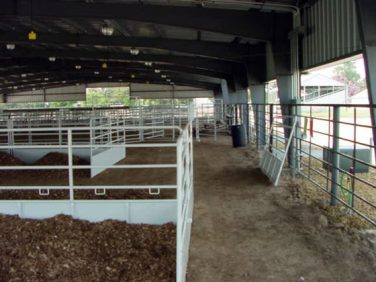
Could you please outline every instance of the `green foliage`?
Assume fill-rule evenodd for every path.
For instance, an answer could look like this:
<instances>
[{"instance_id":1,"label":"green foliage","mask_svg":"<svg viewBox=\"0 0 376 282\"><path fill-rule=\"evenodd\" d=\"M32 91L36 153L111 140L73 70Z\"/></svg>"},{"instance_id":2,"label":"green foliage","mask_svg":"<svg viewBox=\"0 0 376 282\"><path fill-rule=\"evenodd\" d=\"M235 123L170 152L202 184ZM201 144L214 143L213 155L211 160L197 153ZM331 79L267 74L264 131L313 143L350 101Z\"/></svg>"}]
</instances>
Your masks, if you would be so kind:
<instances>
[{"instance_id":1,"label":"green foliage","mask_svg":"<svg viewBox=\"0 0 376 282\"><path fill-rule=\"evenodd\" d=\"M75 106L77 102L69 101L62 101L60 102L49 102L48 104L49 108L68 108L73 107Z\"/></svg>"},{"instance_id":2,"label":"green foliage","mask_svg":"<svg viewBox=\"0 0 376 282\"><path fill-rule=\"evenodd\" d=\"M334 70L335 75L334 78L340 81L345 83L348 87L348 91L350 97L358 93L366 88L366 85L364 79L361 79L361 75L358 72L354 61L348 61L336 67Z\"/></svg>"},{"instance_id":3,"label":"green foliage","mask_svg":"<svg viewBox=\"0 0 376 282\"><path fill-rule=\"evenodd\" d=\"M87 98L84 104L86 106L102 107L107 106L129 106L132 104L131 100L129 96L129 87L114 87L112 88L93 88L87 89Z\"/></svg>"},{"instance_id":4,"label":"green foliage","mask_svg":"<svg viewBox=\"0 0 376 282\"><path fill-rule=\"evenodd\" d=\"M189 104L192 100L193 99L140 99L139 102L141 106L145 106L162 105L173 105L171 104L180 105L185 105Z\"/></svg>"},{"instance_id":5,"label":"green foliage","mask_svg":"<svg viewBox=\"0 0 376 282\"><path fill-rule=\"evenodd\" d=\"M336 67L334 71L338 79L339 79L344 82L351 82L356 83L360 81L361 77L356 68L355 63L354 61L348 61Z\"/></svg>"},{"instance_id":6,"label":"green foliage","mask_svg":"<svg viewBox=\"0 0 376 282\"><path fill-rule=\"evenodd\" d=\"M122 106L133 106L172 105L172 104L179 105L183 105L188 103L193 99L130 99L130 91L129 87L112 87L110 88L87 88L86 101L72 101L50 102L24 103L4 104L0 104L0 108L20 109L43 108L62 108L85 107L99 107Z\"/></svg>"}]
</instances>

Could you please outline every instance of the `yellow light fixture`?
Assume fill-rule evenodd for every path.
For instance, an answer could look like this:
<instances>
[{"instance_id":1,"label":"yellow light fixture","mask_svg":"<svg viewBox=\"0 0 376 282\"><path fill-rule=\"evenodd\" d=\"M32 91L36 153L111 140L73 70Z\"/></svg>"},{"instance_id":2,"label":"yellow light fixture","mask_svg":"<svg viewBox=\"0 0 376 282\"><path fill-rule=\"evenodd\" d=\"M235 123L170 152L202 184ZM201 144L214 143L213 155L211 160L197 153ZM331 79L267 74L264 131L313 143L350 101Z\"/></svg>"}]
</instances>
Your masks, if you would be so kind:
<instances>
[{"instance_id":1,"label":"yellow light fixture","mask_svg":"<svg viewBox=\"0 0 376 282\"><path fill-rule=\"evenodd\" d=\"M134 79L136 77L135 74L131 74L131 78Z\"/></svg>"},{"instance_id":2,"label":"yellow light fixture","mask_svg":"<svg viewBox=\"0 0 376 282\"><path fill-rule=\"evenodd\" d=\"M103 64L102 62L102 67L103 69L107 69L108 67L107 63L105 61Z\"/></svg>"},{"instance_id":3,"label":"yellow light fixture","mask_svg":"<svg viewBox=\"0 0 376 282\"><path fill-rule=\"evenodd\" d=\"M35 31L31 30L28 34L28 38L30 41L34 41L37 40L37 35Z\"/></svg>"}]
</instances>

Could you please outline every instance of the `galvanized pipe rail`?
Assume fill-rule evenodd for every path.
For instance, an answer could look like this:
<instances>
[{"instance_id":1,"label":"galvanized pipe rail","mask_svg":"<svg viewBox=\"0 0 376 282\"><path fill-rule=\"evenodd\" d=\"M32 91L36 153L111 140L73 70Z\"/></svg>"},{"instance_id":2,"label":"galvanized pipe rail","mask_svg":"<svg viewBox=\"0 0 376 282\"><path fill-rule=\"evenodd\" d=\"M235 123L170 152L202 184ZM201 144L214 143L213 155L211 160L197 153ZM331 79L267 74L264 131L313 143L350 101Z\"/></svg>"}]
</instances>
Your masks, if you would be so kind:
<instances>
[{"instance_id":1,"label":"galvanized pipe rail","mask_svg":"<svg viewBox=\"0 0 376 282\"><path fill-rule=\"evenodd\" d=\"M328 196L332 205L342 204L350 211L358 215L371 224L376 226L376 185L370 178L370 173L364 174L357 171L361 168L371 172L376 172L375 157L375 147L372 133L374 129L370 117L370 111L376 109L376 106L343 104L333 105L321 104L317 105L303 104L286 105L268 104L250 104L250 141L255 143L259 147L266 144L266 134L275 120L285 121L282 117L281 106L289 107L294 114L289 117L298 117L298 122L292 145L294 149L290 156L297 164L293 169L297 175L306 179L321 191ZM273 140L284 137L282 131L273 131ZM370 153L368 160L361 158L359 149Z\"/></svg>"},{"instance_id":2,"label":"galvanized pipe rail","mask_svg":"<svg viewBox=\"0 0 376 282\"><path fill-rule=\"evenodd\" d=\"M68 164L55 166L0 166L0 170L68 170L68 185L43 185L33 186L29 185L21 186L0 186L0 190L37 190L41 196L49 194L49 190L69 190L69 200L0 200L0 213L17 214L21 217L46 218L62 213L69 214L75 217L97 221L110 218L115 219L126 220L130 223L149 223L154 220L154 224L176 221L176 281L184 282L187 270L193 208L193 157L192 118L189 123L183 128L176 126L143 126L142 129L169 130L176 131L176 142L162 143L128 144L107 142L94 145L98 148L176 148L176 162L167 164L91 165L73 165L73 149L82 148L91 148L93 144L85 144L75 143L72 137L74 131L88 131L95 130L96 126L92 127L52 128L32 128L27 130L38 132L51 132L63 130L69 138L67 144L57 145L10 144L0 145L0 150L21 149L33 149L54 148L65 149L68 154ZM143 169L168 168L176 170L176 183L171 185L161 185L157 183L152 185L76 185L73 175L75 169L91 169L93 168L118 169ZM108 189L120 190L139 189L149 189L149 193L165 189L176 189L177 193L176 199L162 200L79 200L75 198L75 190L94 190L95 194L100 195ZM111 130L139 130L140 126L111 126ZM14 128L10 129L0 129L0 133L11 132L24 132L25 128ZM156 214L160 214L162 218L155 218Z\"/></svg>"}]
</instances>

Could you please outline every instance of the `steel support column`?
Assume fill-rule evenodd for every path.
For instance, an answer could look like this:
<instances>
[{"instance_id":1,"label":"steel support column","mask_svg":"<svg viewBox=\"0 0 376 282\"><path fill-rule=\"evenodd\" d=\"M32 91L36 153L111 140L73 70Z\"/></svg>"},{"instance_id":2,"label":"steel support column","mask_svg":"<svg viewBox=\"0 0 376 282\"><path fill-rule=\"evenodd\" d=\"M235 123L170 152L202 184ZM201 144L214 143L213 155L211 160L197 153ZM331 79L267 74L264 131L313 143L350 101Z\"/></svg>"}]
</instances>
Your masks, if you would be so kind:
<instances>
[{"instance_id":1,"label":"steel support column","mask_svg":"<svg viewBox=\"0 0 376 282\"><path fill-rule=\"evenodd\" d=\"M368 91L370 105L372 106L376 105L376 15L376 2L373 0L356 0L356 5L358 17L359 27L364 58ZM373 128L373 137L376 141L376 110L375 106L370 108Z\"/></svg>"},{"instance_id":2,"label":"steel support column","mask_svg":"<svg viewBox=\"0 0 376 282\"><path fill-rule=\"evenodd\" d=\"M293 16L293 29L289 35L290 60L288 64L285 61L274 54L275 68L277 75L278 92L283 116L283 122L287 127L285 130L285 138L289 137L291 133L291 129L295 117L299 114L295 106L299 98L300 88L299 59L299 45L300 23L300 14ZM299 167L299 157L297 148L300 146L298 138L293 138L288 155L288 160L294 176L297 172ZM299 124L293 133L295 137L299 137Z\"/></svg>"},{"instance_id":3,"label":"steel support column","mask_svg":"<svg viewBox=\"0 0 376 282\"><path fill-rule=\"evenodd\" d=\"M331 199L330 203L333 207L337 205L337 197L339 178L339 173L340 159L339 150L340 122L340 107L338 106L334 106L333 109L334 110L333 117L333 126L332 153L331 155L332 159L331 166L332 164L331 171Z\"/></svg>"},{"instance_id":4,"label":"steel support column","mask_svg":"<svg viewBox=\"0 0 376 282\"><path fill-rule=\"evenodd\" d=\"M266 99L266 95L265 84L259 85L253 85L250 87L251 93L251 101L252 105L255 124L254 124L256 132L256 144L259 149L266 144L266 130L265 109Z\"/></svg>"}]
</instances>

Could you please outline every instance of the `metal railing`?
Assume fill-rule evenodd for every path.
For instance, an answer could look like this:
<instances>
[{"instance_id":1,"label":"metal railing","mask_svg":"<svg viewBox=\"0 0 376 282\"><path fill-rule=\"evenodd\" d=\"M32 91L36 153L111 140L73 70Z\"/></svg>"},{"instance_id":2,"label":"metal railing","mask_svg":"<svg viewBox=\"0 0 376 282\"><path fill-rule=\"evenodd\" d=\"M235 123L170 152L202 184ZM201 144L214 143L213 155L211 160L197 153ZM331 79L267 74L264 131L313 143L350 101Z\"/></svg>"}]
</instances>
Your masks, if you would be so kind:
<instances>
[{"instance_id":1,"label":"metal railing","mask_svg":"<svg viewBox=\"0 0 376 282\"><path fill-rule=\"evenodd\" d=\"M68 185L4 185L0 186L0 191L28 190L39 192L35 195L44 196L49 196L51 190L62 190L69 191L68 199L54 200L48 198L36 200L0 200L0 213L9 214L17 214L21 217L42 219L62 213L78 218L94 221L109 219L125 220L129 223L140 223L159 224L169 222L176 222L176 281L181 282L185 281L188 259L193 207L193 155L192 120L183 128L176 126L143 126L142 130L147 131L174 130L177 138L175 142L126 144L123 137L116 139L117 132L140 130L139 126L114 125L108 118L100 118L93 121L91 127L51 128L22 128L0 129L0 133L12 134L27 132L40 132L52 134L61 131L63 136L67 136L67 142L63 144L0 144L0 151L33 150L59 150L65 152L68 157L68 163L64 165L0 165L0 172L7 171L17 171L20 176L22 171L49 170L63 170L68 171L67 178ZM124 183L123 185L104 185L100 184L84 185L75 182L74 172L83 169L142 169L146 170L155 169L172 169L171 173L176 173L176 182L167 185L156 183L145 185L132 185ZM176 161L171 163L137 164L124 164L112 163L78 165L73 162L74 153L78 150L94 150L103 150L139 148L176 148ZM176 197L171 199L107 200L90 199L84 200L76 197L76 191L91 190L97 196L104 196L108 190L149 190L151 196L163 190L176 190ZM91 132L91 144L83 144L74 140L74 132ZM116 150L113 155L105 156L107 160L119 155ZM145 178L149 177L145 173Z\"/></svg>"},{"instance_id":2,"label":"metal railing","mask_svg":"<svg viewBox=\"0 0 376 282\"><path fill-rule=\"evenodd\" d=\"M230 127L233 125L244 125L246 129L246 135L250 134L248 133L249 116L249 112L248 104L224 104L222 99L216 99L213 103L203 104L196 106L195 115L195 128L196 140L200 142L200 137L214 137L215 142L218 135L230 135Z\"/></svg>"},{"instance_id":3,"label":"metal railing","mask_svg":"<svg viewBox=\"0 0 376 282\"><path fill-rule=\"evenodd\" d=\"M332 95L347 91L346 90L346 88L344 87L340 89L332 89L325 91L321 90L311 91L313 92L308 92L304 95L302 95L302 102L304 102L308 103L313 101L314 100Z\"/></svg>"},{"instance_id":4,"label":"metal railing","mask_svg":"<svg viewBox=\"0 0 376 282\"><path fill-rule=\"evenodd\" d=\"M188 122L194 118L194 107L190 104L188 105L171 105L123 108L78 109L61 109L33 110L24 112L16 110L12 111L10 110L0 116L0 128L58 128L81 127L87 127L91 125L92 120L107 119L116 124L142 127L143 126L161 126L166 125L184 127ZM134 131L127 130L125 139L129 142L142 142L146 139L159 138L164 138L175 139L175 131L170 131L171 135L165 136L165 130L158 130L154 129L145 131L141 129ZM0 142L4 142L4 139L13 139L19 142L23 139L23 142L30 144L38 142L41 143L45 142L50 143L52 136L49 136L47 140L41 139L46 136L45 132L37 132L29 131L28 134L21 132L14 133L13 136L0 135ZM67 138L62 135L62 131L52 133L59 144L67 142ZM85 136L81 134L76 134L75 139L80 138L83 143L89 142L89 136Z\"/></svg>"},{"instance_id":5,"label":"metal railing","mask_svg":"<svg viewBox=\"0 0 376 282\"><path fill-rule=\"evenodd\" d=\"M250 107L250 139L259 149L269 141L276 147L279 139L286 137L286 128L282 130L274 130L269 140L268 134L273 123L278 122L288 125L287 119L297 118L298 122L293 137L291 148L288 155L288 163L292 173L306 179L309 187L316 188L322 192L320 196L334 206L340 204L350 213L358 215L372 225L376 225L376 184L375 147L373 138L374 126L372 125L370 111L376 110L376 106L362 105L314 105L302 104L292 105L254 104Z\"/></svg>"},{"instance_id":6,"label":"metal railing","mask_svg":"<svg viewBox=\"0 0 376 282\"><path fill-rule=\"evenodd\" d=\"M190 239L191 235L191 229L193 209L194 194L193 193L193 150L192 127L192 123L189 123L182 132L177 141L177 217L178 218L177 225L177 247L176 251L177 255L177 266L176 281L180 282L185 281L185 279L188 263Z\"/></svg>"}]
</instances>

